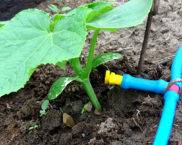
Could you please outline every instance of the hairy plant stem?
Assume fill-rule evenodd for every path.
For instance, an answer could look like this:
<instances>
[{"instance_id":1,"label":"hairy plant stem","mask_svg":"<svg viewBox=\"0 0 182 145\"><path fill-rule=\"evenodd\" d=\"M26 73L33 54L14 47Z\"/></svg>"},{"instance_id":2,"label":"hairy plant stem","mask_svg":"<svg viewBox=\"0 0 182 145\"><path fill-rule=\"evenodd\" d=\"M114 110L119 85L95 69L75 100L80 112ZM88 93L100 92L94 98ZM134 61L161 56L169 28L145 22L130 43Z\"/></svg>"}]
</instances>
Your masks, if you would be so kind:
<instances>
[{"instance_id":1,"label":"hairy plant stem","mask_svg":"<svg viewBox=\"0 0 182 145\"><path fill-rule=\"evenodd\" d=\"M95 109L100 110L101 110L101 106L94 91L92 86L89 80L90 79L86 79L82 81L84 82L82 84L84 88L87 93L88 97L89 95L90 100L95 108Z\"/></svg>"},{"instance_id":2,"label":"hairy plant stem","mask_svg":"<svg viewBox=\"0 0 182 145\"><path fill-rule=\"evenodd\" d=\"M78 59L76 58L74 59L72 59L71 62L72 67L74 71L79 77L82 81L81 82L90 99L90 100L94 106L96 108L94 109L101 110L101 106L98 100L91 84L90 83L89 76L84 78L82 74L84 73L84 72L79 61L79 57Z\"/></svg>"},{"instance_id":3,"label":"hairy plant stem","mask_svg":"<svg viewBox=\"0 0 182 145\"><path fill-rule=\"evenodd\" d=\"M86 64L85 68L82 68L82 66L79 60L79 58L75 58L70 61L71 63L71 65L74 71L79 77L82 81L81 82L90 99L90 100L95 108L95 109L100 110L101 110L101 106L94 91L89 79L89 76L92 69L92 64L94 57L94 50L96 45L97 39L99 32L100 31L96 30L93 35L90 46Z\"/></svg>"},{"instance_id":4,"label":"hairy plant stem","mask_svg":"<svg viewBox=\"0 0 182 145\"><path fill-rule=\"evenodd\" d=\"M83 71L83 69L79 60L79 58L73 58L75 59L71 59L70 63L71 61L71 65L75 73L82 79Z\"/></svg>"}]
</instances>

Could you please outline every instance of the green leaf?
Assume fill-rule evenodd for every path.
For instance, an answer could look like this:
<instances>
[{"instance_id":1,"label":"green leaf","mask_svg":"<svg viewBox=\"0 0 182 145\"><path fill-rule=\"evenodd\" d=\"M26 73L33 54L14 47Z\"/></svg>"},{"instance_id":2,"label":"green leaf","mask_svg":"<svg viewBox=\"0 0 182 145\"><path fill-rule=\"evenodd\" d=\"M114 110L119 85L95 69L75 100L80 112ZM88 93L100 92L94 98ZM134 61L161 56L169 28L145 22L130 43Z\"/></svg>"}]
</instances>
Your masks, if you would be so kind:
<instances>
[{"instance_id":1,"label":"green leaf","mask_svg":"<svg viewBox=\"0 0 182 145\"><path fill-rule=\"evenodd\" d=\"M0 21L0 28L8 23L10 21Z\"/></svg>"},{"instance_id":2,"label":"green leaf","mask_svg":"<svg viewBox=\"0 0 182 145\"><path fill-rule=\"evenodd\" d=\"M39 125L35 123L31 124L31 125L28 129L29 131L34 130L39 128Z\"/></svg>"},{"instance_id":3,"label":"green leaf","mask_svg":"<svg viewBox=\"0 0 182 145\"><path fill-rule=\"evenodd\" d=\"M47 107L48 109L49 103L50 101L55 99L61 94L68 84L75 80L79 81L80 80L76 77L61 77L55 81L52 85L48 93L47 99L45 100L44 101L41 106L40 115L41 116L45 115L46 113Z\"/></svg>"},{"instance_id":4,"label":"green leaf","mask_svg":"<svg viewBox=\"0 0 182 145\"><path fill-rule=\"evenodd\" d=\"M63 62L58 62L56 65L61 69L65 70L66 68L67 61L61 61Z\"/></svg>"},{"instance_id":5,"label":"green leaf","mask_svg":"<svg viewBox=\"0 0 182 145\"><path fill-rule=\"evenodd\" d=\"M97 56L93 61L92 68L95 68L99 66L100 65L113 60L118 59L122 59L123 55L119 53L114 53L111 52L103 54Z\"/></svg>"},{"instance_id":6,"label":"green leaf","mask_svg":"<svg viewBox=\"0 0 182 145\"><path fill-rule=\"evenodd\" d=\"M5 25L0 23L0 28L3 26Z\"/></svg>"},{"instance_id":7,"label":"green leaf","mask_svg":"<svg viewBox=\"0 0 182 145\"><path fill-rule=\"evenodd\" d=\"M0 22L0 27L4 26L4 24Z\"/></svg>"},{"instance_id":8,"label":"green leaf","mask_svg":"<svg viewBox=\"0 0 182 145\"><path fill-rule=\"evenodd\" d=\"M87 24L88 27L94 29L99 29L108 30L112 29L125 28L135 26L142 23L145 18L148 14L149 13L152 6L153 0L129 0L129 1L115 8L108 12L107 12L88 23Z\"/></svg>"},{"instance_id":9,"label":"green leaf","mask_svg":"<svg viewBox=\"0 0 182 145\"><path fill-rule=\"evenodd\" d=\"M49 91L48 96L48 100L53 100L57 98L62 92L66 87L68 84L75 80L77 80L77 77L60 77L59 79L54 82Z\"/></svg>"},{"instance_id":10,"label":"green leaf","mask_svg":"<svg viewBox=\"0 0 182 145\"><path fill-rule=\"evenodd\" d=\"M45 115L46 113L46 111L49 106L49 100L45 99L47 100L44 100L41 106L40 115L41 116Z\"/></svg>"},{"instance_id":11,"label":"green leaf","mask_svg":"<svg viewBox=\"0 0 182 145\"><path fill-rule=\"evenodd\" d=\"M85 6L91 10L88 15L87 18L87 22L89 22L96 18L97 17L109 11L113 8L112 4L108 2L96 2L88 4Z\"/></svg>"},{"instance_id":12,"label":"green leaf","mask_svg":"<svg viewBox=\"0 0 182 145\"><path fill-rule=\"evenodd\" d=\"M82 114L86 112L91 112L92 108L92 104L93 103L90 102L86 103L83 107L81 112Z\"/></svg>"},{"instance_id":13,"label":"green leaf","mask_svg":"<svg viewBox=\"0 0 182 145\"><path fill-rule=\"evenodd\" d=\"M55 31L60 31L60 29L63 25L64 27L64 28L72 32L77 33L77 35L81 35L77 37L83 36L81 37L83 37L85 42L86 37L86 30L87 32L86 27L86 20L88 12L88 9L84 7L80 7L78 8L73 10L68 13L63 20L59 21L55 27ZM73 38L70 34L69 36L71 39L71 41L69 42L67 42L68 44L67 44L69 47L69 43L75 38ZM71 50L73 51L72 53L74 53L74 51L78 51L77 50L75 46L75 49ZM84 43L82 43L82 48L81 50L82 50L84 46ZM82 52L80 50L80 53Z\"/></svg>"},{"instance_id":14,"label":"green leaf","mask_svg":"<svg viewBox=\"0 0 182 145\"><path fill-rule=\"evenodd\" d=\"M54 64L74 58L79 57L83 48L86 38L87 33L85 24L87 12L87 8L81 8L72 15L66 16L59 21L55 26L55 27L51 32L50 29L51 19L48 14L44 12L37 9L29 9L21 12L0 29L0 96L14 92L22 88L29 79L33 69L37 68L41 64L48 64L46 63Z\"/></svg>"}]
</instances>

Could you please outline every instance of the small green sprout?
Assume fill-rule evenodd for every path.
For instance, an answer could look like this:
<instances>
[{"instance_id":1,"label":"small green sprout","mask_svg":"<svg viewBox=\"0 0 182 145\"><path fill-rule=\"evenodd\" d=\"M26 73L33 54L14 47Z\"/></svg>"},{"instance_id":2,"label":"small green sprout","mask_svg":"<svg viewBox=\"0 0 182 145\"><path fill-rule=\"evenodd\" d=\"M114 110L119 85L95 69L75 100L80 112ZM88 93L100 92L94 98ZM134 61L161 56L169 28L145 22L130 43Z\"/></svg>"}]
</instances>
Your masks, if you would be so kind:
<instances>
[{"instance_id":1,"label":"small green sprout","mask_svg":"<svg viewBox=\"0 0 182 145\"><path fill-rule=\"evenodd\" d=\"M55 5L51 4L47 7L54 13L59 13L60 11L58 7Z\"/></svg>"},{"instance_id":2,"label":"small green sprout","mask_svg":"<svg viewBox=\"0 0 182 145\"><path fill-rule=\"evenodd\" d=\"M31 124L31 125L28 130L30 131L35 130L39 128L39 125L35 123Z\"/></svg>"},{"instance_id":3,"label":"small green sprout","mask_svg":"<svg viewBox=\"0 0 182 145\"><path fill-rule=\"evenodd\" d=\"M100 31L115 31L122 28L132 27L141 24L150 11L152 4L152 0L129 0L129 1L117 7L113 7L112 3L106 2L96 2L83 5L65 14L58 13L58 9L54 6L50 7L57 13L52 17L47 13L37 9L31 9L25 10L16 15L13 19L5 23L0 22L0 92L0 96L14 92L15 92L24 86L39 65L48 63L58 65L62 67L66 67L66 63L70 63L75 74L73 77L61 77L53 83L45 100L42 105L41 115L45 114L50 102L57 98L63 91L67 85L73 81L77 81L80 82L87 93L92 103L96 110L101 110L101 106L94 91L89 79L90 74L93 69L102 64L115 59L121 59L123 54L115 53L106 53L95 56L94 53ZM87 37L88 31L92 31L93 33L88 52L85 64L82 65L79 58L83 49Z\"/></svg>"},{"instance_id":4,"label":"small green sprout","mask_svg":"<svg viewBox=\"0 0 182 145\"><path fill-rule=\"evenodd\" d=\"M60 8L58 6L51 4L47 7L54 13L67 12L71 10L71 7L67 6L62 6L64 7Z\"/></svg>"},{"instance_id":5,"label":"small green sprout","mask_svg":"<svg viewBox=\"0 0 182 145\"><path fill-rule=\"evenodd\" d=\"M81 112L82 114L86 112L91 112L92 108L92 106L91 102L87 102L89 103L86 103L83 107Z\"/></svg>"},{"instance_id":6,"label":"small green sprout","mask_svg":"<svg viewBox=\"0 0 182 145\"><path fill-rule=\"evenodd\" d=\"M72 9L68 6L63 6L65 7L62 7L61 11L66 12L71 10Z\"/></svg>"}]
</instances>

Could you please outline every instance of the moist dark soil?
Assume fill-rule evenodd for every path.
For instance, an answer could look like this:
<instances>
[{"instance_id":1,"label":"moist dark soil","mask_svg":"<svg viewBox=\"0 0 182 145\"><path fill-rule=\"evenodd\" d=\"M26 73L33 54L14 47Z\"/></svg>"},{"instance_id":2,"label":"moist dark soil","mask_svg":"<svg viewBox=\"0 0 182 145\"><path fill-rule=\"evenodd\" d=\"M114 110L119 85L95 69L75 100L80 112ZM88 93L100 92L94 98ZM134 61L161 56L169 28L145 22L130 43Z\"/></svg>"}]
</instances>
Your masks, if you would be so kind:
<instances>
[{"instance_id":1,"label":"moist dark soil","mask_svg":"<svg viewBox=\"0 0 182 145\"><path fill-rule=\"evenodd\" d=\"M46 0L0 0L0 20L3 21L8 20L12 17L18 12L24 9L34 7L41 3L42 2Z\"/></svg>"},{"instance_id":2,"label":"moist dark soil","mask_svg":"<svg viewBox=\"0 0 182 145\"><path fill-rule=\"evenodd\" d=\"M77 83L70 84L60 97L51 103L47 112L46 116L40 117L39 112L40 106L43 100L46 96L51 85L57 78L64 76L68 73L72 75L69 67L65 72L59 68L49 64L38 68L24 88L17 92L0 98L0 145L87 145L141 145L152 144L160 117L163 105L163 101L162 96L155 94L133 90L122 90L118 87L112 87L104 85L104 78L105 70L109 69L117 73L128 73L136 77L143 77L149 79L161 79L170 80L170 68L175 49L164 51L160 50L159 55L155 55L157 50L158 45L174 47L181 43L176 31L169 29L165 24L159 25L161 17L165 17L169 27L169 22L179 21L177 16L171 20L172 15L178 13L179 9L178 5L182 5L180 1L173 5L173 1L161 1L161 11L154 19L153 26L157 25L161 30L155 30L152 26L152 33L149 44L150 48L147 54L144 66L144 73L139 76L137 73L138 48L141 46L142 42L140 38L143 36L145 25L134 28L121 31L111 35L108 33L101 33L100 40L98 46L97 53L109 50L119 51L124 50L124 59L108 63L95 69L92 73L90 77L91 82L103 107L101 114L95 114L93 108L91 112L82 114L81 112L83 105L89 101L89 100L81 85ZM182 141L182 105L179 103L176 114L173 132L170 141L170 145L179 145ZM47 5L51 3L71 6L72 8L86 2L87 1L62 1L62 4L52 0L40 4L39 7L47 11ZM0 13L1 20L9 18L14 15L16 11L11 11L11 7L18 7L16 2L6 9L1 8L1 3L5 6L6 2L10 2L5 0L4 3L0 1L0 11L5 14ZM66 126L63 122L63 113L68 113L74 120L76 124L72 127ZM24 8L35 6L36 5L26 5L29 0L20 2ZM168 39L164 42L162 32L167 29L164 34L172 38ZM165 11L171 7L173 11ZM160 35L162 39L156 40ZM31 4L36 4L34 0Z\"/></svg>"}]
</instances>

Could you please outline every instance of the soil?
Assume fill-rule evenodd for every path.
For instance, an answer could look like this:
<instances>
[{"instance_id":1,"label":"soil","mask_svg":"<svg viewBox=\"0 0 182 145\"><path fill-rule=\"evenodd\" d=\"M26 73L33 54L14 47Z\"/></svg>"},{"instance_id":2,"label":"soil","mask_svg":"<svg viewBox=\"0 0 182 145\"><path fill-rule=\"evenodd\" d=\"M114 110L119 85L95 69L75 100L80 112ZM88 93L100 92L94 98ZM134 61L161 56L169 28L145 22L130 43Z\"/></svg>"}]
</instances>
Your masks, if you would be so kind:
<instances>
[{"instance_id":1,"label":"soil","mask_svg":"<svg viewBox=\"0 0 182 145\"><path fill-rule=\"evenodd\" d=\"M109 87L103 84L105 70L108 69L117 73L128 73L137 77L137 66L145 28L145 23L134 28L126 29L111 34L107 32L101 34L98 44L97 53L108 51L116 51L124 53L124 59L112 62L100 67L93 71L90 78L98 97L102 105L103 109L100 115L94 114L94 110L91 112L83 114L80 113L84 104L88 102L88 97L82 88L79 84L73 83L68 87L58 99L51 103L46 116L39 117L39 111L42 101L46 96L51 85L59 76L65 76L67 72L60 69L52 65L40 66L31 78L25 87L16 93L11 94L0 98L0 145L79 145L141 145L152 144L160 117L163 104L162 96L150 93L133 90L122 90L117 87ZM154 17L152 25L150 38L144 66L144 73L141 77L152 79L161 79L170 80L170 68L171 62L177 48L182 41L182 26L182 2L177 0L161 0L158 14ZM36 0L29 2L28 0L19 2L19 4L12 0L11 6L8 0L1 0L0 5L0 20L8 19L21 9L34 6L40 1ZM180 102L177 109L175 121L172 134L170 141L170 145L180 145L182 142L182 103ZM42 2L38 7L49 12L48 4L53 3L61 6L66 5L72 8L88 1L64 0L60 2L53 0ZM63 112L71 115L75 122L75 126L71 128L63 124ZM119 4L124 1L118 1Z\"/></svg>"},{"instance_id":2,"label":"soil","mask_svg":"<svg viewBox=\"0 0 182 145\"><path fill-rule=\"evenodd\" d=\"M3 21L8 20L15 15L15 14L24 9L34 7L41 3L42 2L46 0L1 0L0 3L0 20Z\"/></svg>"}]
</instances>

